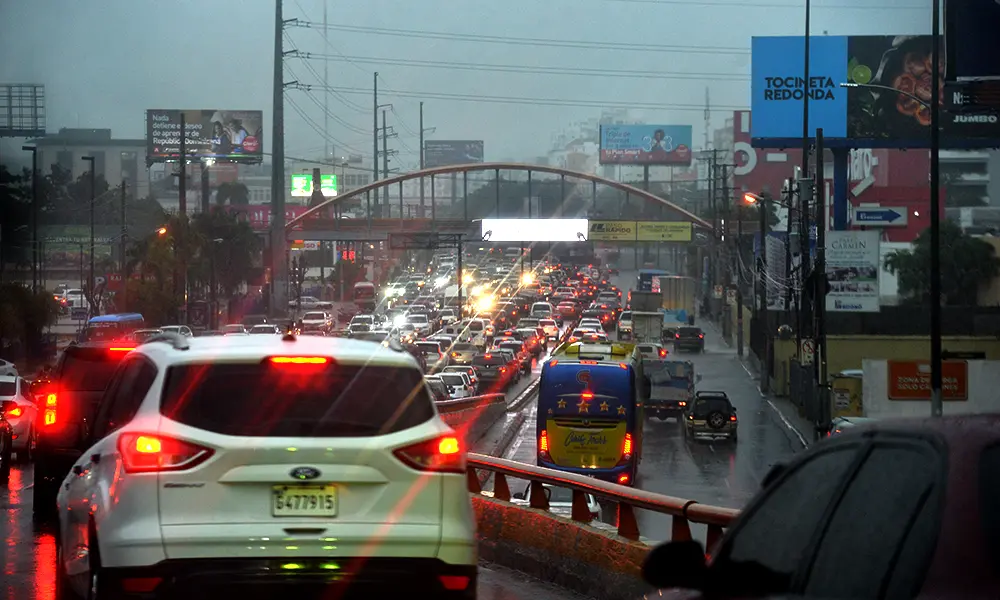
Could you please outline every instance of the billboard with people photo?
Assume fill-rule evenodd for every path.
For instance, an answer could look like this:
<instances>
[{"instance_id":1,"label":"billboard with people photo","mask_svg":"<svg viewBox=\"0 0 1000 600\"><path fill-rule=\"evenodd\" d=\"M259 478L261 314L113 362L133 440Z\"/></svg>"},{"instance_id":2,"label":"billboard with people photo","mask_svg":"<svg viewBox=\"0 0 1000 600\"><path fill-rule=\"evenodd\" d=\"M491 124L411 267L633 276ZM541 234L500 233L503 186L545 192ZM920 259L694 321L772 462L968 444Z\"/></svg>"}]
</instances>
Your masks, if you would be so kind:
<instances>
[{"instance_id":1,"label":"billboard with people photo","mask_svg":"<svg viewBox=\"0 0 1000 600\"><path fill-rule=\"evenodd\" d=\"M262 111L245 110L227 111L214 109L194 110L151 109L146 112L147 136L147 160L151 162L162 162L178 160L180 155L180 140L181 118L183 114L185 134L185 154L194 159L210 159L243 162L258 162L262 159L263 151L262 135L263 127Z\"/></svg>"},{"instance_id":2,"label":"billboard with people photo","mask_svg":"<svg viewBox=\"0 0 1000 600\"><path fill-rule=\"evenodd\" d=\"M665 165L674 165L689 166L692 161L692 127L688 125L641 125L601 125L599 164Z\"/></svg>"}]
</instances>

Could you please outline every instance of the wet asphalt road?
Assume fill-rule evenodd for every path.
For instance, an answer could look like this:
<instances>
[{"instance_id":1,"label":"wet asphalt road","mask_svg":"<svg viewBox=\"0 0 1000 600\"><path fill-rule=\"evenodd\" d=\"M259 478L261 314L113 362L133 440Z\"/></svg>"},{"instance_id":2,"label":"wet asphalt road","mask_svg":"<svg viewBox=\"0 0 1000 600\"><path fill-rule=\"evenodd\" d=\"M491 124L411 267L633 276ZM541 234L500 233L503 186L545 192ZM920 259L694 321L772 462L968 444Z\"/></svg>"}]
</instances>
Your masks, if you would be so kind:
<instances>
[{"instance_id":1,"label":"wet asphalt road","mask_svg":"<svg viewBox=\"0 0 1000 600\"><path fill-rule=\"evenodd\" d=\"M678 421L651 419L645 423L643 459L636 480L636 486L641 489L718 506L740 508L754 495L772 465L791 456L801 447L760 395L756 385L737 358L735 349L726 346L714 324L698 321L706 334L706 352L671 354L676 359L691 359L702 378L698 390L726 391L737 410L739 419L739 439L736 444L726 441L686 441ZM505 454L506 458L536 465L535 404L527 407L528 417L517 438ZM669 539L671 523L670 516L640 510L637 516L641 534L652 540ZM623 272L614 282L624 290L633 287L635 272ZM692 535L704 542L705 527L692 525ZM525 482L511 482L512 491L523 489Z\"/></svg>"},{"instance_id":2,"label":"wet asphalt road","mask_svg":"<svg viewBox=\"0 0 1000 600\"><path fill-rule=\"evenodd\" d=\"M14 465L7 489L0 489L0 536L5 542L0 548L0 600L55 600L55 565L56 553L54 527L34 525L32 517L32 465ZM532 579L520 573L494 565L480 565L478 595L481 600L577 600L583 597L546 583ZM472 452L487 453L492 451L506 423L514 416L509 414L507 419L502 419L472 448ZM525 376L507 392L508 400L513 400L537 375L540 367L536 364L530 376ZM407 592L400 597L411 597Z\"/></svg>"}]
</instances>

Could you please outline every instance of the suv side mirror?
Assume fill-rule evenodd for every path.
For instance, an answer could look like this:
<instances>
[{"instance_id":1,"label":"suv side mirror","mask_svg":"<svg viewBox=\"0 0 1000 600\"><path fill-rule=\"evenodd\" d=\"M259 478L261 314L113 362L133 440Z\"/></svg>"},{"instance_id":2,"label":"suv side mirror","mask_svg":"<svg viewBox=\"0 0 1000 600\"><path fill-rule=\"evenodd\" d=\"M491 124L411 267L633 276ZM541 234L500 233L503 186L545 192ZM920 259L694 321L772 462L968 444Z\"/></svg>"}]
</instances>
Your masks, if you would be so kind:
<instances>
[{"instance_id":1,"label":"suv side mirror","mask_svg":"<svg viewBox=\"0 0 1000 600\"><path fill-rule=\"evenodd\" d=\"M707 584L708 567L706 562L705 551L701 543L694 541L684 541L680 542L668 542L655 547L647 555L642 568L643 579L652 586L659 589L672 588L679 588L691 590L703 590Z\"/></svg>"}]
</instances>

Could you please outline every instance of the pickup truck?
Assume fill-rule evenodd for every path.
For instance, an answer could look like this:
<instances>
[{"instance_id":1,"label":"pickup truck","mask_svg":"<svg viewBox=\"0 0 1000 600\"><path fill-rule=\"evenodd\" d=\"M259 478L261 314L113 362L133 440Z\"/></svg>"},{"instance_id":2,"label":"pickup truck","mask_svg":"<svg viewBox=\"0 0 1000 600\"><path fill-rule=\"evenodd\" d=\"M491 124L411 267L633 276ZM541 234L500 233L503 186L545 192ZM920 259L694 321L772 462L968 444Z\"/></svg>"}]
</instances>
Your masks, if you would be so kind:
<instances>
[{"instance_id":1,"label":"pickup truck","mask_svg":"<svg viewBox=\"0 0 1000 600\"><path fill-rule=\"evenodd\" d=\"M695 386L701 379L701 375L695 375L694 364L690 361L643 359L643 370L646 376L650 381L650 396L645 405L647 418L655 417L661 420L671 417L680 418L683 412L693 400L695 395Z\"/></svg>"}]
</instances>

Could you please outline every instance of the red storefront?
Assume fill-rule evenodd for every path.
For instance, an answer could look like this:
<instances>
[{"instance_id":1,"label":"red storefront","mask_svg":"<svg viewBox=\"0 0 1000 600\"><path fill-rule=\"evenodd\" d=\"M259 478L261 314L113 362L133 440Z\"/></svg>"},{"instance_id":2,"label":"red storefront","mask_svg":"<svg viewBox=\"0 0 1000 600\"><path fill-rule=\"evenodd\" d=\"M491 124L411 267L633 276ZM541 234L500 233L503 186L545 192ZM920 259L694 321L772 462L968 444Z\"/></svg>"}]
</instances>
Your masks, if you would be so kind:
<instances>
[{"instance_id":1,"label":"red storefront","mask_svg":"<svg viewBox=\"0 0 1000 600\"><path fill-rule=\"evenodd\" d=\"M906 225L883 227L886 241L910 242L929 225L929 188L928 184L929 153L925 150L860 149L852 151L849 172L848 195L852 210L858 207L889 207L907 209ZM746 192L768 192L778 198L784 180L794 175L794 167L801 164L801 149L755 149L750 146L750 111L735 111L733 120L735 152L734 184L737 200ZM832 202L832 161L828 160L826 170L828 202Z\"/></svg>"}]
</instances>

